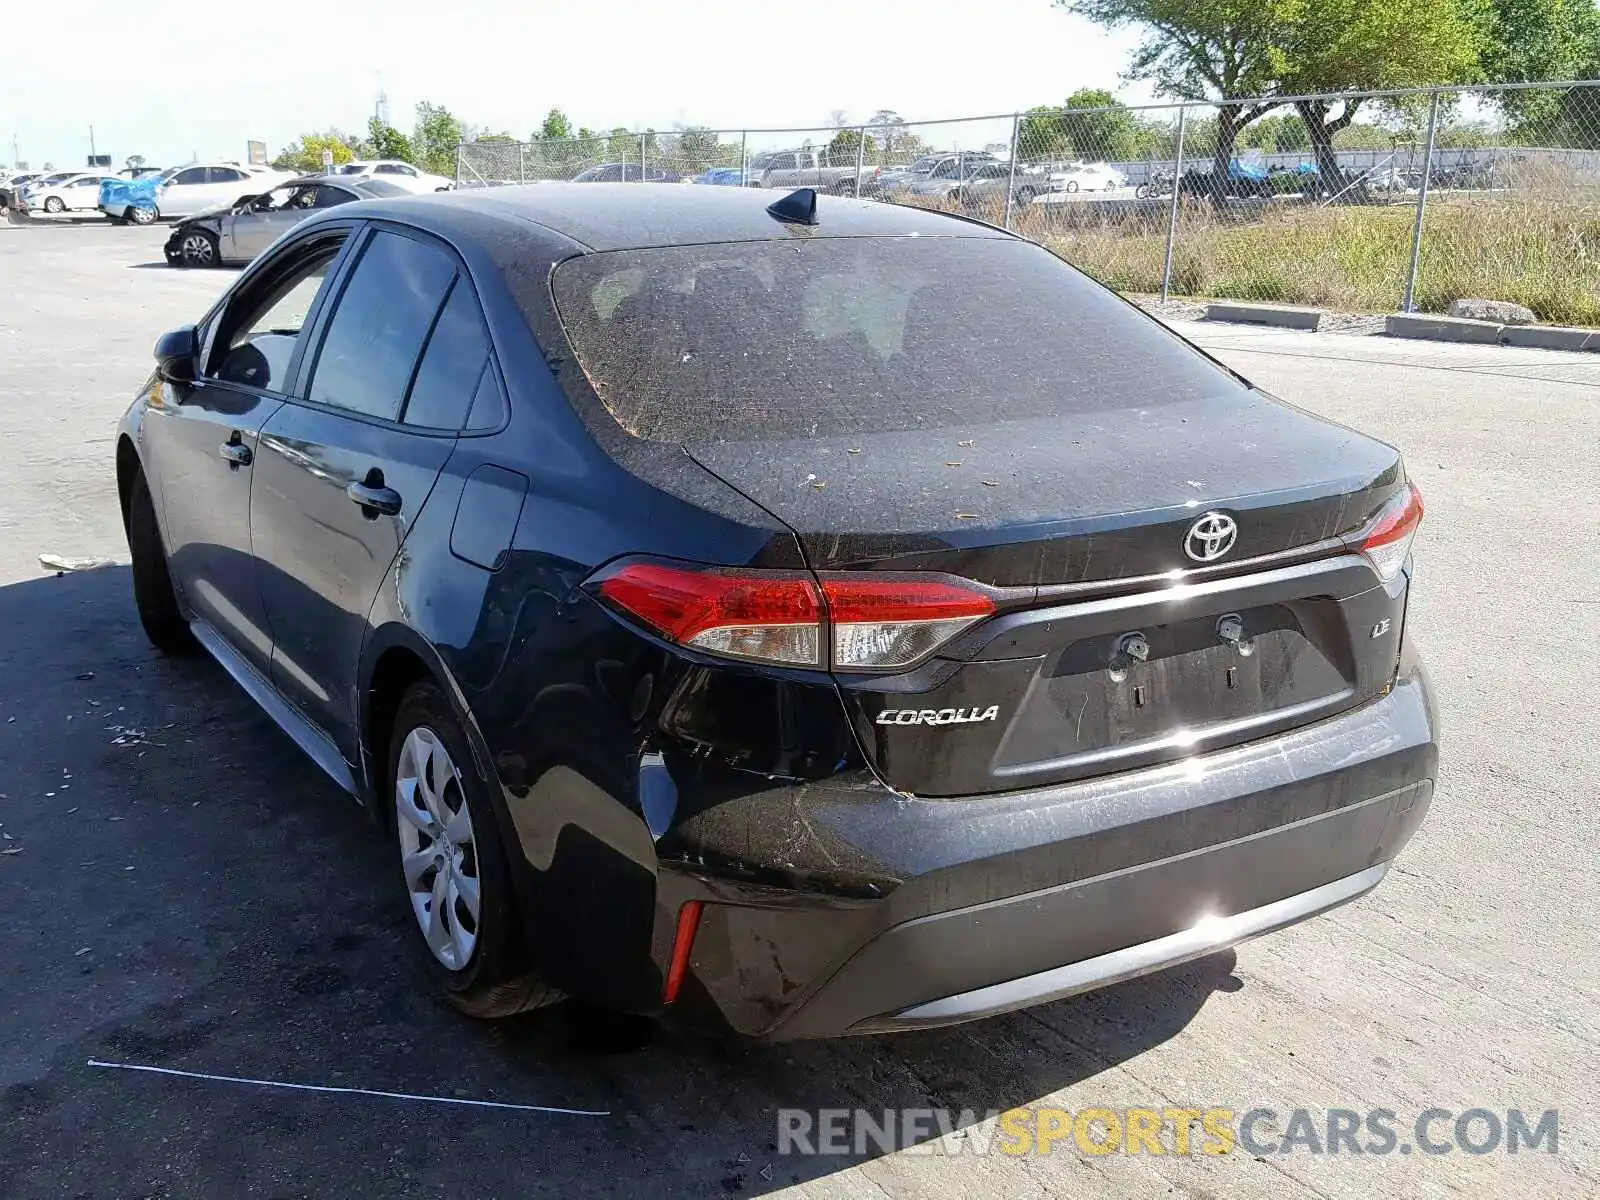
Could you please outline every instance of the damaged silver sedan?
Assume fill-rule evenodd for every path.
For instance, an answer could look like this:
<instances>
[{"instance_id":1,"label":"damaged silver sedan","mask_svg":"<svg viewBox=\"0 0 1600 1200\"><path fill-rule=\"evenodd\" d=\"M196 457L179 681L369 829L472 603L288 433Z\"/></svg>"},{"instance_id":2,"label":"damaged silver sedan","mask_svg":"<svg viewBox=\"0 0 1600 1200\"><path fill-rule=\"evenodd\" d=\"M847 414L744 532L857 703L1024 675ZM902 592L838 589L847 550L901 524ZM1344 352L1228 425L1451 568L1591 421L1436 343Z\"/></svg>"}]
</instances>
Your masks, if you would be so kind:
<instances>
[{"instance_id":1,"label":"damaged silver sedan","mask_svg":"<svg viewBox=\"0 0 1600 1200\"><path fill-rule=\"evenodd\" d=\"M248 264L290 228L317 211L361 200L409 195L406 190L383 179L324 176L308 176L289 181L268 192L241 196L231 204L204 210L177 223L163 250L169 267L205 267Z\"/></svg>"}]
</instances>

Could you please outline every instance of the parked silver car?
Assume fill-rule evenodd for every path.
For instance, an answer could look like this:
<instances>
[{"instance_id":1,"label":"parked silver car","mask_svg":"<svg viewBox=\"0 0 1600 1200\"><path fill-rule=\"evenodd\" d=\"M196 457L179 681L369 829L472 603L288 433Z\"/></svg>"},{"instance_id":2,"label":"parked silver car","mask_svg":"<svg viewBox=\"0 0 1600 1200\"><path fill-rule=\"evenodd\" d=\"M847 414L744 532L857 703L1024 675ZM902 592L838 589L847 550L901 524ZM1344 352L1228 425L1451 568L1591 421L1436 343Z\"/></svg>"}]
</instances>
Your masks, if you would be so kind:
<instances>
[{"instance_id":1,"label":"parked silver car","mask_svg":"<svg viewBox=\"0 0 1600 1200\"><path fill-rule=\"evenodd\" d=\"M958 198L961 184L978 170L997 161L992 153L980 151L970 152L957 152L919 160L911 169L916 172L896 185L892 198L916 197L921 199Z\"/></svg>"},{"instance_id":2,"label":"parked silver car","mask_svg":"<svg viewBox=\"0 0 1600 1200\"><path fill-rule=\"evenodd\" d=\"M759 158L752 162L750 183L756 187L786 189L807 187L843 195L871 195L876 193L879 169L869 164L863 164L862 177L858 182L855 152L849 152L841 163L831 162L826 148L781 151L773 153L763 161ZM761 169L757 169L756 163L762 163Z\"/></svg>"},{"instance_id":3,"label":"parked silver car","mask_svg":"<svg viewBox=\"0 0 1600 1200\"><path fill-rule=\"evenodd\" d=\"M1048 191L1048 172L1041 168L1021 163L1016 164L1015 172L1009 162L982 163L963 180L955 197L971 208L1003 208L1008 186L1015 205L1026 205Z\"/></svg>"},{"instance_id":4,"label":"parked silver car","mask_svg":"<svg viewBox=\"0 0 1600 1200\"><path fill-rule=\"evenodd\" d=\"M286 231L316 211L365 199L407 196L413 193L404 187L377 177L311 176L295 179L264 193L244 195L231 204L205 210L177 223L163 250L169 265L176 267L202 267L249 263Z\"/></svg>"}]
</instances>

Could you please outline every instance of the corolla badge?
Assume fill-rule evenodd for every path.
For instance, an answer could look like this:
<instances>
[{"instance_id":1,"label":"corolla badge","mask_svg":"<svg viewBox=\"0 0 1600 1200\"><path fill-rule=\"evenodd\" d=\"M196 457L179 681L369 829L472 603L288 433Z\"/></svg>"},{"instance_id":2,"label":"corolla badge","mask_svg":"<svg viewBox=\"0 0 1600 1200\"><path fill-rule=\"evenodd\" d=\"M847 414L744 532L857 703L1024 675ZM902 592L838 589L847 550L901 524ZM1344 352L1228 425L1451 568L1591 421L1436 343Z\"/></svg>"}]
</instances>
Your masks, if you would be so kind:
<instances>
[{"instance_id":1,"label":"corolla badge","mask_svg":"<svg viewBox=\"0 0 1600 1200\"><path fill-rule=\"evenodd\" d=\"M977 707L967 708L949 708L937 710L925 709L886 709L877 714L876 723L886 725L946 725L993 721L998 719L998 706L990 706L983 709Z\"/></svg>"},{"instance_id":2,"label":"corolla badge","mask_svg":"<svg viewBox=\"0 0 1600 1200\"><path fill-rule=\"evenodd\" d=\"M1238 527L1233 518L1218 512L1208 512L1197 519L1189 528L1184 540L1184 550L1191 559L1200 562L1213 562L1223 557L1232 549L1237 539Z\"/></svg>"}]
</instances>

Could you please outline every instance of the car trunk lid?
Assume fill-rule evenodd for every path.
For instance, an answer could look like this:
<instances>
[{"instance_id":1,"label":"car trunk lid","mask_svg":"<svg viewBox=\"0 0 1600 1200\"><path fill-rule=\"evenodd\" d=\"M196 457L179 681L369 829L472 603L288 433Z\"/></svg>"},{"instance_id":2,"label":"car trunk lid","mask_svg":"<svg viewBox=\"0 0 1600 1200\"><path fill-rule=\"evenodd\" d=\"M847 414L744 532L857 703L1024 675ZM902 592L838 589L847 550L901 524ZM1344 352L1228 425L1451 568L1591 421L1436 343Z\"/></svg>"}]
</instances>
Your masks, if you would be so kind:
<instances>
[{"instance_id":1,"label":"car trunk lid","mask_svg":"<svg viewBox=\"0 0 1600 1200\"><path fill-rule=\"evenodd\" d=\"M935 573L980 583L997 598L997 615L959 635L927 661L899 675L836 672L842 698L865 752L886 782L913 795L963 795L1044 785L1188 757L1320 719L1380 694L1394 672L1404 605L1403 581L1386 588L1351 545L1405 484L1398 454L1388 446L1260 395L1235 388L1204 399L1066 424L1035 420L851 437L692 445L694 459L794 529L810 566L825 578L833 572ZM1207 541L1190 535L1209 516L1234 522L1237 537L1209 563Z\"/></svg>"}]
</instances>

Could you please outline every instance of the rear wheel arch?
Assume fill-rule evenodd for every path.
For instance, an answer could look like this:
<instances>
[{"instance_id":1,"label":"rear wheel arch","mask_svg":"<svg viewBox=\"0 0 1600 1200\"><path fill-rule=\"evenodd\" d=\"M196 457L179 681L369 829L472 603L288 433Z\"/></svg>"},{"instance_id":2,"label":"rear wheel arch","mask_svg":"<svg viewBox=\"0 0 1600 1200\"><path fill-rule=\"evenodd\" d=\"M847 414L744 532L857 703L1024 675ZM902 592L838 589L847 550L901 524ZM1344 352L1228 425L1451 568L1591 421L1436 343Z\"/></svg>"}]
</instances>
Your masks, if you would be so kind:
<instances>
[{"instance_id":1,"label":"rear wheel arch","mask_svg":"<svg viewBox=\"0 0 1600 1200\"><path fill-rule=\"evenodd\" d=\"M387 803L389 759L395 721L404 695L413 684L424 681L439 684L439 680L430 666L414 648L404 642L396 642L378 650L364 673L360 694L361 712L359 716L360 744L365 761L363 767L373 815L386 829L392 821L391 804Z\"/></svg>"},{"instance_id":2,"label":"rear wheel arch","mask_svg":"<svg viewBox=\"0 0 1600 1200\"><path fill-rule=\"evenodd\" d=\"M482 735L450 673L431 646L411 628L395 622L370 633L360 676L358 727L366 788L375 815L386 824L392 816L392 800L388 794L388 763L395 722L405 692L416 682L430 682L445 695L468 738L473 760L469 765L480 779L492 782L494 773Z\"/></svg>"}]
</instances>

